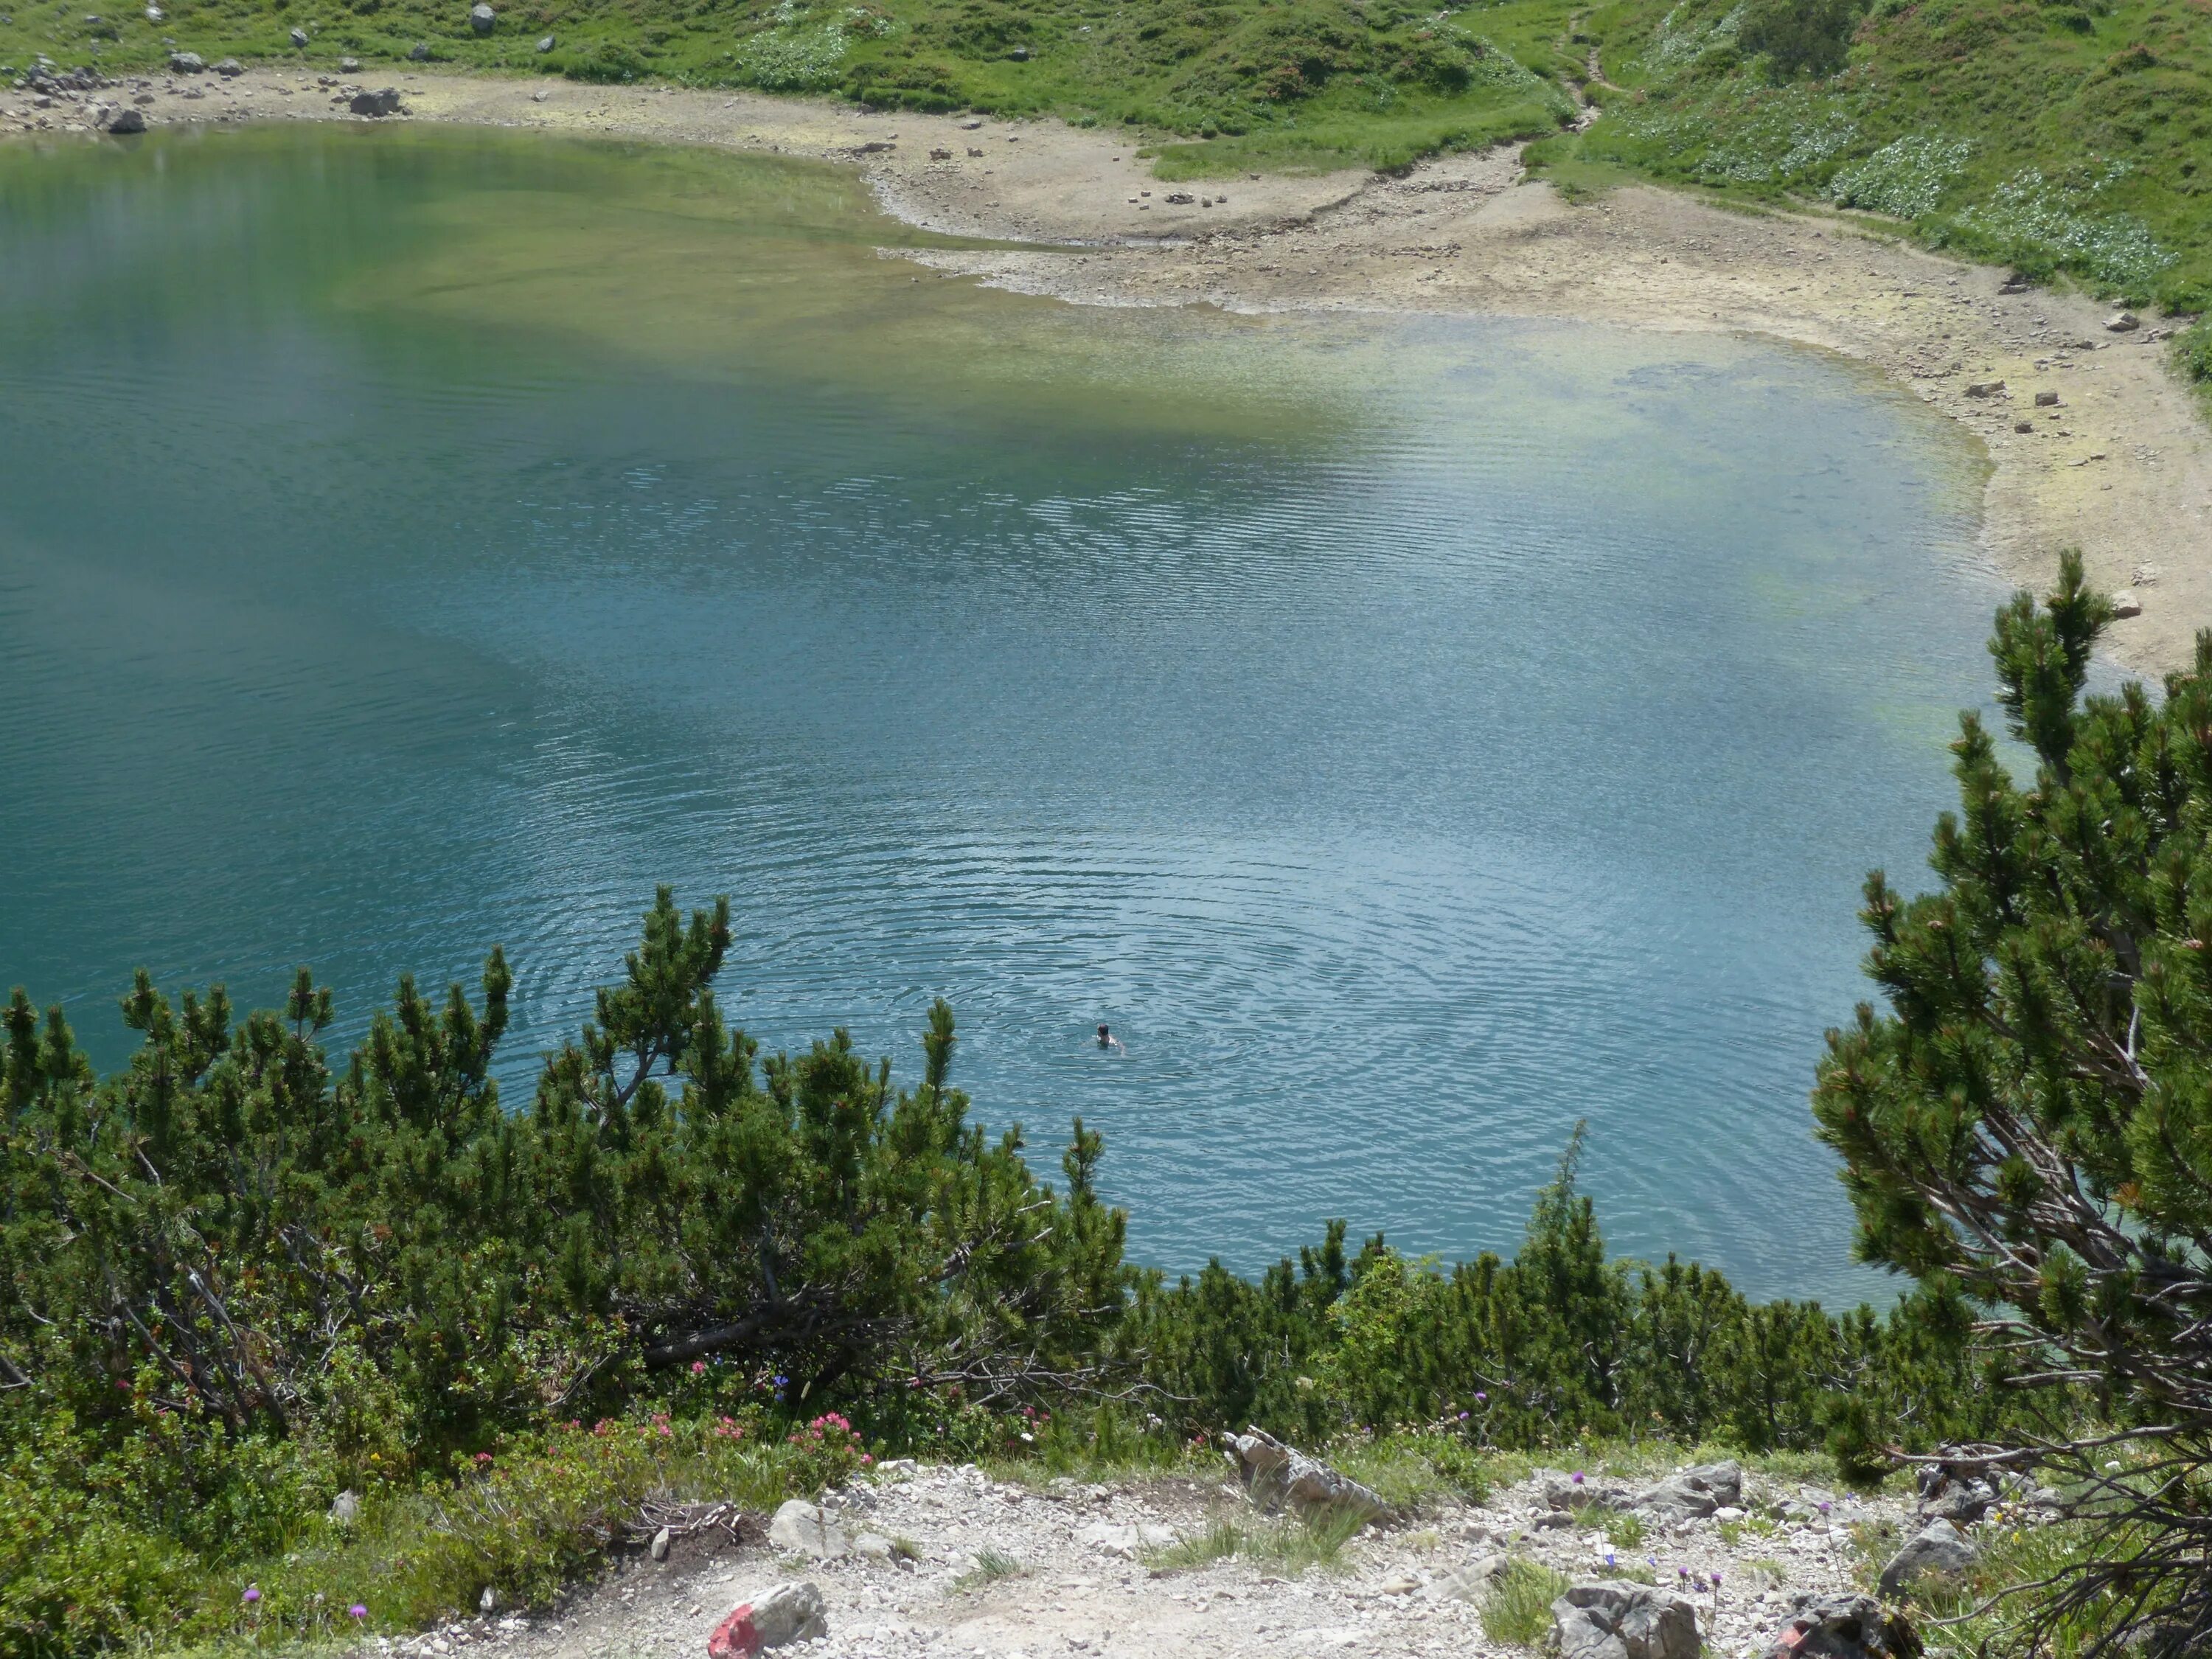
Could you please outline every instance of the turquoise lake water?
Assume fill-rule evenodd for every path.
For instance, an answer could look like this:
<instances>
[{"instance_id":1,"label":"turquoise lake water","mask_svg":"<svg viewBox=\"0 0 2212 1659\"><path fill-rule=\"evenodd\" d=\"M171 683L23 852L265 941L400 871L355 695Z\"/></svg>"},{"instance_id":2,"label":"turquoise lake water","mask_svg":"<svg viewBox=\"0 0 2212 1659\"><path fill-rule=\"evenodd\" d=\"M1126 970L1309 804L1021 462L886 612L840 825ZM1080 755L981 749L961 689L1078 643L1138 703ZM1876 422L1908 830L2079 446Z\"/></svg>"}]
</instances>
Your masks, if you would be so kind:
<instances>
[{"instance_id":1,"label":"turquoise lake water","mask_svg":"<svg viewBox=\"0 0 2212 1659\"><path fill-rule=\"evenodd\" d=\"M135 966L263 1003L305 962L336 987L349 1039L402 970L442 984L503 942L519 975L503 1073L511 1102L619 962L656 881L735 906L724 1007L773 1048L845 1026L912 1078L924 1009L943 994L962 1021L957 1074L988 1120L1024 1121L1048 1164L1073 1113L1107 1133L1106 1179L1141 1261L1255 1267L1340 1215L1418 1252L1509 1248L1574 1121L1590 1121L1586 1181L1616 1249L1703 1256L1762 1295L1880 1291L1849 1260L1848 1210L1804 1105L1821 1033L1866 995L1854 909L1869 866L1918 882L1958 706L1984 700L1994 584L1972 549L1981 462L1948 425L1850 366L1763 343L1493 321L1085 311L943 279L878 251L908 240L838 173L781 161L483 135L356 130L175 135L0 154L0 979L63 1002L104 1064L128 1054L113 1004ZM1126 1059L1088 1042L1102 1019L1127 1040Z\"/></svg>"}]
</instances>

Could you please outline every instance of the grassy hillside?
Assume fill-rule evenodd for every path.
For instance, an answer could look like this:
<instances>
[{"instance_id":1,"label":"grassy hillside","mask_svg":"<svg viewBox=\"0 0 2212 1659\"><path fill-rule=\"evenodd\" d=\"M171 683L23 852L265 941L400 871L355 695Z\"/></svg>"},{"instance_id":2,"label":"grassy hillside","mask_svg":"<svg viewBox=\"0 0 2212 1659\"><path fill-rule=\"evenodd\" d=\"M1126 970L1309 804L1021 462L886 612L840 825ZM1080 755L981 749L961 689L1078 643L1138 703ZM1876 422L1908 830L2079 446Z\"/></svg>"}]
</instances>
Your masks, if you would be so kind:
<instances>
[{"instance_id":1,"label":"grassy hillside","mask_svg":"<svg viewBox=\"0 0 2212 1659\"><path fill-rule=\"evenodd\" d=\"M1605 40L1607 120L1559 151L1752 198L1794 197L1906 221L1925 241L2045 277L2062 270L2107 293L2185 310L2203 309L2212 289L2212 0L1879 0L1866 12L1830 0L1616 0L1592 21Z\"/></svg>"},{"instance_id":2,"label":"grassy hillside","mask_svg":"<svg viewBox=\"0 0 2212 1659\"><path fill-rule=\"evenodd\" d=\"M842 95L884 107L1062 114L1081 122L1130 125L1149 134L1213 142L1212 166L1401 165L1425 152L1553 131L1573 111L1558 77L1579 62L1567 52L1568 0L1523 0L1478 12L1435 12L1409 0L493 0L499 19L488 37L470 29L468 0L173 0L158 25L137 9L88 21L82 3L0 0L0 64L22 68L40 51L62 64L158 64L172 42L204 56L328 64L346 53L368 60L404 58L420 44L434 63L617 82L647 80ZM291 45L295 27L311 44Z\"/></svg>"},{"instance_id":3,"label":"grassy hillside","mask_svg":"<svg viewBox=\"0 0 2212 1659\"><path fill-rule=\"evenodd\" d=\"M2113 296L2195 311L2212 289L2212 0L1504 0L1432 9L1417 0L492 0L501 15L487 36L471 30L466 0L173 0L158 23L137 10L94 17L76 0L23 0L0 14L0 66L27 67L34 53L119 68L157 64L169 48L327 66L343 55L392 61L422 49L434 63L591 80L647 80L842 95L878 106L1036 113L1132 127L1159 146L1162 173L1189 177L1255 167L1395 166L1438 149L1551 134L1534 159L1569 178L1638 175L1687 183L1751 200L1796 200L1897 220L1925 241L2046 277L2061 271ZM1606 78L1589 89L1607 116L1585 136L1563 133L1595 48Z\"/></svg>"}]
</instances>

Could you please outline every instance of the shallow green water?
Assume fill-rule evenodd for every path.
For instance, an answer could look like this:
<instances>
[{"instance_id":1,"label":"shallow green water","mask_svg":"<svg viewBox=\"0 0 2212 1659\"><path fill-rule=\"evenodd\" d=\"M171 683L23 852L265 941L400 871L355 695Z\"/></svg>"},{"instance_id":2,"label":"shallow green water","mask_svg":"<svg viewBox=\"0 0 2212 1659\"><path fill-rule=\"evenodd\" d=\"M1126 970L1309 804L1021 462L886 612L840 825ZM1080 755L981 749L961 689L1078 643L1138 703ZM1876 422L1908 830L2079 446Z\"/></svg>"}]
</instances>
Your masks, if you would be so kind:
<instances>
[{"instance_id":1,"label":"shallow green water","mask_svg":"<svg viewBox=\"0 0 2212 1659\"><path fill-rule=\"evenodd\" d=\"M401 970L442 981L504 941L520 976L508 1081L585 1015L658 880L732 896L740 927L725 1005L772 1047L846 1024L911 1074L922 1009L941 992L963 1017L962 1076L988 1115L1054 1139L1075 1111L1109 1133L1108 1181L1144 1260L1253 1266L1340 1214L1422 1251L1507 1247L1573 1121L1591 1120L1588 1179L1617 1246L1702 1254L1762 1291L1855 1293L1844 1206L1802 1104L1820 1033L1864 994L1852 910L1869 864L1914 878L1943 788L1952 709L1982 697L1991 585L1971 552L1978 462L1935 417L1841 365L1754 343L1492 322L1092 312L981 290L878 253L903 240L840 174L791 163L454 132L215 132L0 155L0 977L65 1001L106 1060L125 1053L112 1002L134 965L265 1000L296 961L316 964L356 1029ZM1126 1060L1085 1041L1100 1019L1127 1037Z\"/></svg>"}]
</instances>

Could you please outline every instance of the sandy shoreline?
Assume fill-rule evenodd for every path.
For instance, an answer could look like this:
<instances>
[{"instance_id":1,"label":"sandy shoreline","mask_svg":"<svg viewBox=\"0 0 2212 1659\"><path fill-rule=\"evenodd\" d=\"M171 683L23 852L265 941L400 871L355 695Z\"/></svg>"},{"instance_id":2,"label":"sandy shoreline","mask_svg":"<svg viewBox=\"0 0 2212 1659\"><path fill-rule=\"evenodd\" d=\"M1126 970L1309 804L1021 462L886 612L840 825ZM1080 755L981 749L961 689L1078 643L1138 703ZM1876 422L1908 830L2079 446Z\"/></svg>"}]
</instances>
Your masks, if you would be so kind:
<instances>
[{"instance_id":1,"label":"sandy shoreline","mask_svg":"<svg viewBox=\"0 0 2212 1659\"><path fill-rule=\"evenodd\" d=\"M1211 304L1241 309L1362 309L1584 319L1642 328L1759 333L1863 360L1973 432L1989 459L1982 539L1998 571L2023 583L2045 580L2062 547L2081 545L2094 579L2116 592L2133 588L2142 613L2115 625L2110 647L2125 667L2154 673L2188 661L2196 629L2212 623L2212 434L2171 374L2154 322L2131 334L2108 333L2102 303L2041 290L2002 294L2002 272L1932 257L1826 218L1735 214L1655 188L1625 188L1580 206L1521 179L1515 151L1446 157L1395 180L1356 173L1170 185L1152 179L1123 133L1057 124L885 114L747 94L369 72L362 85L397 84L411 118L715 145L842 161L858 167L888 211L926 229L1051 246L911 256L1023 292L1113 305ZM357 118L316 75L253 70L236 77L161 76L37 108L32 94L0 91L0 135L85 127L96 106L140 100L149 122Z\"/></svg>"}]
</instances>

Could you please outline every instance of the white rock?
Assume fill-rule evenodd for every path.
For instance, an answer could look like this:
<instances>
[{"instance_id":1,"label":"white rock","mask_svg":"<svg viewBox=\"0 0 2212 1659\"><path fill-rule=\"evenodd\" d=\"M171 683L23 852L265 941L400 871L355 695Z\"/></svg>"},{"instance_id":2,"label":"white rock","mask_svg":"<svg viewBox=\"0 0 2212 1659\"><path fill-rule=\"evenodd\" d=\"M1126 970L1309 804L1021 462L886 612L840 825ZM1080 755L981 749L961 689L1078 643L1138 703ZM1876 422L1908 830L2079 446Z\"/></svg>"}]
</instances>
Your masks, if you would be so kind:
<instances>
[{"instance_id":1,"label":"white rock","mask_svg":"<svg viewBox=\"0 0 2212 1659\"><path fill-rule=\"evenodd\" d=\"M724 1622L723 1631L741 1621L749 1622L758 1649L775 1648L795 1642L817 1640L827 1636L826 1607L820 1589L809 1580L779 1583L752 1595ZM732 1656L749 1650L740 1633L732 1632L736 1639L727 1645L726 1651Z\"/></svg>"},{"instance_id":2,"label":"white rock","mask_svg":"<svg viewBox=\"0 0 2212 1659\"><path fill-rule=\"evenodd\" d=\"M1170 1547L1177 1541L1176 1534L1170 1528L1149 1522L1124 1523L1097 1522L1085 1528L1079 1535L1079 1542L1105 1553L1133 1559L1143 1551Z\"/></svg>"},{"instance_id":3,"label":"white rock","mask_svg":"<svg viewBox=\"0 0 2212 1659\"><path fill-rule=\"evenodd\" d=\"M2142 608L2140 599L2132 590L2125 590L2113 595L2112 601L2113 614L2116 617L2132 617L2141 614Z\"/></svg>"},{"instance_id":4,"label":"white rock","mask_svg":"<svg viewBox=\"0 0 2212 1659\"><path fill-rule=\"evenodd\" d=\"M797 1498L784 1502L771 1522L769 1536L771 1546L787 1553L822 1559L840 1559L851 1553L850 1535L826 1518L819 1506Z\"/></svg>"}]
</instances>

